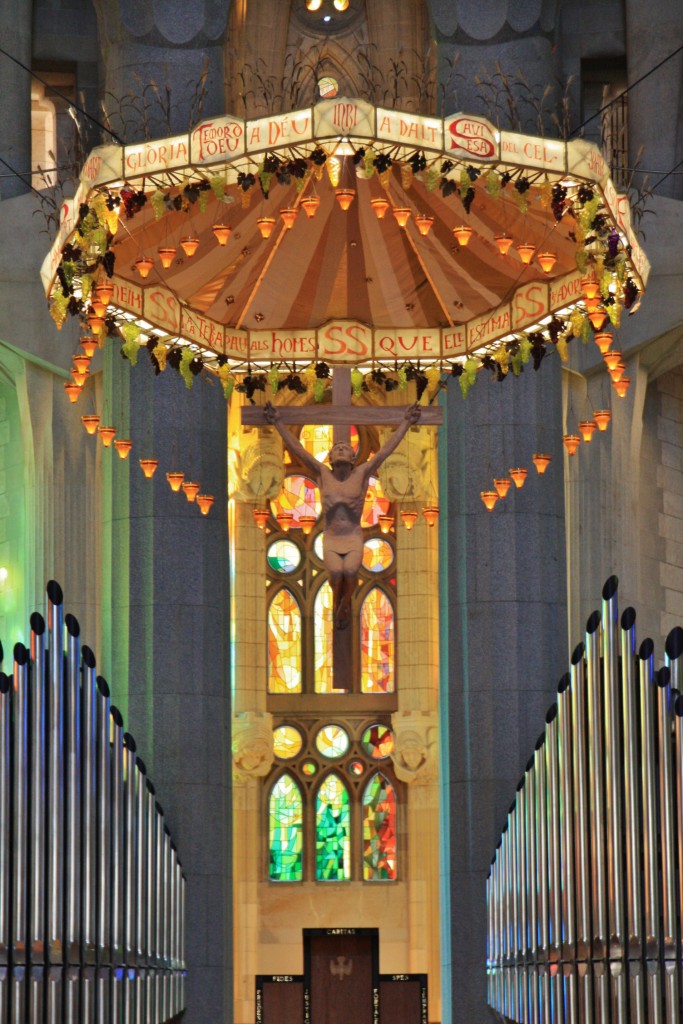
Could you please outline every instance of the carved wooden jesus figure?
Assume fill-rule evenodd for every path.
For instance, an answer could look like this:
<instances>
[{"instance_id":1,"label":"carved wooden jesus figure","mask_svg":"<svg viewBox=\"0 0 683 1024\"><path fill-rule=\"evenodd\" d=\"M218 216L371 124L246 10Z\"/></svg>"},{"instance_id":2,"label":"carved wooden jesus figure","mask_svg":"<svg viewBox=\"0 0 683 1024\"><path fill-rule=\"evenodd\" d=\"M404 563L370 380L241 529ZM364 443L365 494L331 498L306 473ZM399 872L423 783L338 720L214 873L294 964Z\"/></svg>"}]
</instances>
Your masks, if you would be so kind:
<instances>
[{"instance_id":1,"label":"carved wooden jesus figure","mask_svg":"<svg viewBox=\"0 0 683 1024\"><path fill-rule=\"evenodd\" d=\"M380 466L397 447L409 428L421 418L421 407L416 404L407 408L404 420L378 452L364 463L355 466L355 454L350 444L343 442L334 444L329 453L330 468L318 461L301 445L298 438L281 423L280 411L268 403L264 408L265 421L275 426L288 450L304 464L309 475L319 487L325 521L323 536L324 563L327 569L334 598L335 624L339 630L348 625L352 595L355 590L363 552L363 534L361 519L370 477L376 475Z\"/></svg>"}]
</instances>

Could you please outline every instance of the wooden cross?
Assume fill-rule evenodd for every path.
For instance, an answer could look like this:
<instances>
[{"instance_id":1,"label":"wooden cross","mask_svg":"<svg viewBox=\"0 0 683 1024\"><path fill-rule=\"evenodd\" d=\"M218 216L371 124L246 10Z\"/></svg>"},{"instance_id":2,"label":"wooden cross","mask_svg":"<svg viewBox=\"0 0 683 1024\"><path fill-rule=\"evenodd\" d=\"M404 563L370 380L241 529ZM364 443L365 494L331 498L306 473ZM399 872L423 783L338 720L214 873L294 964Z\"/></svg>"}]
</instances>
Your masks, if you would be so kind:
<instances>
[{"instance_id":1,"label":"wooden cross","mask_svg":"<svg viewBox=\"0 0 683 1024\"><path fill-rule=\"evenodd\" d=\"M278 406L282 422L291 425L333 425L333 443L350 442L350 426L399 426L404 420L408 406L353 406L351 400L350 368L339 367L334 370L332 391L333 405ZM352 668L351 629L340 630L334 625L333 630L333 677L335 688L351 692ZM263 406L245 406L242 410L242 426L267 426ZM421 407L420 425L440 425L443 420L442 408L436 406Z\"/></svg>"}]
</instances>

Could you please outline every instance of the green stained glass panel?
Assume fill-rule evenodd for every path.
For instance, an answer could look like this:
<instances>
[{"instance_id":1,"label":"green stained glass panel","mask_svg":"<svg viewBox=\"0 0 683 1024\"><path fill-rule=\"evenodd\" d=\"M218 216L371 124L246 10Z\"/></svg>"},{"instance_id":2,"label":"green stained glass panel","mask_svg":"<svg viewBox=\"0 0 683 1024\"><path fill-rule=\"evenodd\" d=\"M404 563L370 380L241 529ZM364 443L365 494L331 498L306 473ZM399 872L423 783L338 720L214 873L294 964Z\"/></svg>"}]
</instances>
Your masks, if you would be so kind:
<instances>
[{"instance_id":1,"label":"green stained glass panel","mask_svg":"<svg viewBox=\"0 0 683 1024\"><path fill-rule=\"evenodd\" d=\"M273 693L301 693L301 614L298 603L290 590L282 587L274 596L270 603L268 614L268 692Z\"/></svg>"},{"instance_id":2,"label":"green stained glass panel","mask_svg":"<svg viewBox=\"0 0 683 1024\"><path fill-rule=\"evenodd\" d=\"M301 881L303 877L303 804L299 787L291 776L285 774L276 782L271 791L269 806L269 845L270 857L269 878L273 881Z\"/></svg>"},{"instance_id":3,"label":"green stained glass panel","mask_svg":"<svg viewBox=\"0 0 683 1024\"><path fill-rule=\"evenodd\" d=\"M389 543L381 538L374 537L365 542L363 550L363 565L366 570L373 572L380 572L388 568L391 564L393 560L393 549Z\"/></svg>"},{"instance_id":4,"label":"green stained glass panel","mask_svg":"<svg viewBox=\"0 0 683 1024\"><path fill-rule=\"evenodd\" d=\"M389 756L393 750L394 746L393 736L391 730L386 726L378 723L370 726L362 733L361 743L362 747L366 754L377 760L385 758Z\"/></svg>"},{"instance_id":5,"label":"green stained glass panel","mask_svg":"<svg viewBox=\"0 0 683 1024\"><path fill-rule=\"evenodd\" d=\"M307 761L302 764L301 769L304 775L311 777L316 774L317 770L317 765L311 761Z\"/></svg>"},{"instance_id":6,"label":"green stained glass panel","mask_svg":"<svg viewBox=\"0 0 683 1024\"><path fill-rule=\"evenodd\" d=\"M288 573L292 572L299 566L301 559L301 553L299 547L291 541L285 540L277 540L269 546L267 553L268 563L273 570L280 573Z\"/></svg>"},{"instance_id":7,"label":"green stained glass panel","mask_svg":"<svg viewBox=\"0 0 683 1024\"><path fill-rule=\"evenodd\" d=\"M375 587L368 594L363 603L361 610L361 692L366 693L386 693L394 691L394 619L393 608L388 597L379 587Z\"/></svg>"},{"instance_id":8,"label":"green stained glass panel","mask_svg":"<svg viewBox=\"0 0 683 1024\"><path fill-rule=\"evenodd\" d=\"M377 772L369 781L363 796L363 877L365 881L380 881L395 880L397 876L396 831L396 796L394 788L385 776Z\"/></svg>"},{"instance_id":9,"label":"green stained glass panel","mask_svg":"<svg viewBox=\"0 0 683 1024\"><path fill-rule=\"evenodd\" d=\"M326 778L320 787L316 802L316 879L322 881L345 881L350 879L350 812L348 791L340 778L333 774Z\"/></svg>"},{"instance_id":10,"label":"green stained glass panel","mask_svg":"<svg viewBox=\"0 0 683 1024\"><path fill-rule=\"evenodd\" d=\"M329 693L333 691L333 594L329 582L324 582L320 588L314 602L314 655L315 693Z\"/></svg>"},{"instance_id":11,"label":"green stained glass panel","mask_svg":"<svg viewBox=\"0 0 683 1024\"><path fill-rule=\"evenodd\" d=\"M349 750L349 736L345 729L338 725L333 724L322 727L317 734L315 740L316 747L320 754L329 759L335 759L344 755Z\"/></svg>"}]
</instances>

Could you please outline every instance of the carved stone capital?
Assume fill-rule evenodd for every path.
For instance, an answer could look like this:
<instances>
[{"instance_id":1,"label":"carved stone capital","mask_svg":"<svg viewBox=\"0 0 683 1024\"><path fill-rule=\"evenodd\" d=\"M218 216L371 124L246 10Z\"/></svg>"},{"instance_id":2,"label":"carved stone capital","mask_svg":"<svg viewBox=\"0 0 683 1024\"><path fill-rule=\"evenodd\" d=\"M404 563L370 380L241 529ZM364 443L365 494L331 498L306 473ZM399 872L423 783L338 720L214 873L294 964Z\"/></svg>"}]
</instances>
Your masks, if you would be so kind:
<instances>
[{"instance_id":1,"label":"carved stone capital","mask_svg":"<svg viewBox=\"0 0 683 1024\"><path fill-rule=\"evenodd\" d=\"M257 778L265 776L270 770L274 759L273 743L272 718L271 714L248 711L234 715L232 721L232 740L233 774L236 781L243 781L249 778Z\"/></svg>"},{"instance_id":2,"label":"carved stone capital","mask_svg":"<svg viewBox=\"0 0 683 1024\"><path fill-rule=\"evenodd\" d=\"M428 429L410 429L396 452L389 456L379 470L379 479L385 495L390 501L406 502L424 500L427 496L429 474L428 471L432 448L432 440ZM392 432L387 430L386 437Z\"/></svg>"},{"instance_id":3,"label":"carved stone capital","mask_svg":"<svg viewBox=\"0 0 683 1024\"><path fill-rule=\"evenodd\" d=\"M277 498L282 486L285 472L282 443L279 437L273 430L261 430L241 431L239 450L234 453L234 479L237 483L231 494L236 499L251 502L263 502Z\"/></svg>"},{"instance_id":4,"label":"carved stone capital","mask_svg":"<svg viewBox=\"0 0 683 1024\"><path fill-rule=\"evenodd\" d=\"M402 782L424 785L434 782L438 776L438 718L436 712L408 711L400 711L392 714L392 730L394 738L394 749L391 755L396 775Z\"/></svg>"}]
</instances>

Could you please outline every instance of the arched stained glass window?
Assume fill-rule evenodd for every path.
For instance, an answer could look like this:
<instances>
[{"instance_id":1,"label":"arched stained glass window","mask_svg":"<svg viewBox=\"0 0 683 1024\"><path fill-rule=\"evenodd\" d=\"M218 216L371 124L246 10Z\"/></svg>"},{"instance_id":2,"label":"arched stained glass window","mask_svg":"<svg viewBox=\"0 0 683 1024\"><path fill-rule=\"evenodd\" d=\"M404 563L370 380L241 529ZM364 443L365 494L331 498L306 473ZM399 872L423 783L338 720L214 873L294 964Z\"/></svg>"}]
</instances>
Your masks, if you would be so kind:
<instances>
[{"instance_id":1,"label":"arched stained glass window","mask_svg":"<svg viewBox=\"0 0 683 1024\"><path fill-rule=\"evenodd\" d=\"M288 588L281 588L275 594L269 605L268 614L268 692L273 693L300 693L302 688L301 657L301 611L294 595Z\"/></svg>"},{"instance_id":2,"label":"arched stained glass window","mask_svg":"<svg viewBox=\"0 0 683 1024\"><path fill-rule=\"evenodd\" d=\"M350 855L350 811L348 790L338 775L332 774L325 778L318 791L316 803L316 879L320 881L345 881L350 879L351 870Z\"/></svg>"},{"instance_id":3,"label":"arched stained glass window","mask_svg":"<svg viewBox=\"0 0 683 1024\"><path fill-rule=\"evenodd\" d=\"M314 684L316 693L331 693L334 685L333 677L333 596L330 584L326 581L319 589L314 602Z\"/></svg>"},{"instance_id":4,"label":"arched stained glass window","mask_svg":"<svg viewBox=\"0 0 683 1024\"><path fill-rule=\"evenodd\" d=\"M362 527L372 527L377 525L380 515L387 514L390 510L390 503L384 495L379 479L374 477L370 477L362 514L361 523Z\"/></svg>"},{"instance_id":5,"label":"arched stained glass window","mask_svg":"<svg viewBox=\"0 0 683 1024\"><path fill-rule=\"evenodd\" d=\"M373 587L365 598L361 610L361 693L386 693L394 691L394 615L392 603L385 592L378 587Z\"/></svg>"},{"instance_id":6,"label":"arched stained glass window","mask_svg":"<svg viewBox=\"0 0 683 1024\"><path fill-rule=\"evenodd\" d=\"M386 777L380 773L376 773L369 781L365 789L363 797L363 877L365 881L378 881L395 880L397 876L396 809L396 796L394 788Z\"/></svg>"},{"instance_id":7,"label":"arched stained glass window","mask_svg":"<svg viewBox=\"0 0 683 1024\"><path fill-rule=\"evenodd\" d=\"M269 850L270 854L269 877L271 881L301 881L303 877L303 803L300 788L290 774L285 774L279 778L272 788L269 801Z\"/></svg>"},{"instance_id":8,"label":"arched stained glass window","mask_svg":"<svg viewBox=\"0 0 683 1024\"><path fill-rule=\"evenodd\" d=\"M292 529L300 528L300 522L301 516L313 516L317 519L321 512L321 503L318 489L313 481L302 475L291 475L285 477L280 493L277 498L271 501L271 512L276 517L281 512L291 512L293 516L291 524Z\"/></svg>"}]
</instances>

